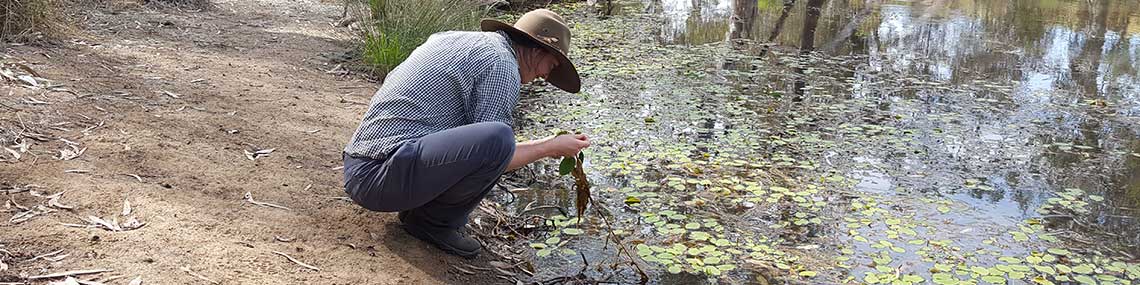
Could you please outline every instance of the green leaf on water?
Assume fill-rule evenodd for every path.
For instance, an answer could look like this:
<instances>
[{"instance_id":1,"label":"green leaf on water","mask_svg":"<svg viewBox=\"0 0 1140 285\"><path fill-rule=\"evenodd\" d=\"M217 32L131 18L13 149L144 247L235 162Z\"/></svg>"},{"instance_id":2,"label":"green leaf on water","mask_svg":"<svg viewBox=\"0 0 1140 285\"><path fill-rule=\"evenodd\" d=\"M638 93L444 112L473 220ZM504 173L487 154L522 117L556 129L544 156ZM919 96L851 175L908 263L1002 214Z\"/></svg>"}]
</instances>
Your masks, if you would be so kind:
<instances>
[{"instance_id":1,"label":"green leaf on water","mask_svg":"<svg viewBox=\"0 0 1140 285\"><path fill-rule=\"evenodd\" d=\"M981 277L981 281L982 280L991 284L1006 284L1006 282L1005 278L998 276L994 276L989 275Z\"/></svg>"},{"instance_id":2,"label":"green leaf on water","mask_svg":"<svg viewBox=\"0 0 1140 285\"><path fill-rule=\"evenodd\" d=\"M936 273L932 275L932 282L936 284L944 285L953 284L958 284L959 280L952 275L948 273Z\"/></svg>"},{"instance_id":3,"label":"green leaf on water","mask_svg":"<svg viewBox=\"0 0 1140 285\"><path fill-rule=\"evenodd\" d=\"M682 268L678 265L672 265L667 268L667 271L672 274L677 274L682 272Z\"/></svg>"},{"instance_id":4,"label":"green leaf on water","mask_svg":"<svg viewBox=\"0 0 1140 285\"><path fill-rule=\"evenodd\" d=\"M684 226L686 229L693 230L699 229L702 226L698 223L692 222L694 223L688 223Z\"/></svg>"},{"instance_id":5,"label":"green leaf on water","mask_svg":"<svg viewBox=\"0 0 1140 285\"><path fill-rule=\"evenodd\" d=\"M1090 274L1094 271L1093 267L1092 267L1087 264L1081 264L1076 266L1072 267L1072 271L1079 274Z\"/></svg>"},{"instance_id":6,"label":"green leaf on water","mask_svg":"<svg viewBox=\"0 0 1140 285\"><path fill-rule=\"evenodd\" d=\"M1062 264L1056 264L1055 267L1058 273L1067 274L1072 272L1072 268L1069 267L1069 266Z\"/></svg>"},{"instance_id":7,"label":"green leaf on water","mask_svg":"<svg viewBox=\"0 0 1140 285\"><path fill-rule=\"evenodd\" d=\"M1071 252L1067 250L1059 248L1050 248L1046 251L1050 253L1061 256L1066 256L1070 254L1071 254Z\"/></svg>"},{"instance_id":8,"label":"green leaf on water","mask_svg":"<svg viewBox=\"0 0 1140 285\"><path fill-rule=\"evenodd\" d=\"M708 240L710 237L710 235L704 232L698 231L694 231L689 233L690 238L691 238L695 240L702 241Z\"/></svg>"},{"instance_id":9,"label":"green leaf on water","mask_svg":"<svg viewBox=\"0 0 1140 285\"><path fill-rule=\"evenodd\" d=\"M552 249L548 248L547 249L543 249L536 252L536 255L539 257L544 257L549 255L552 253Z\"/></svg>"},{"instance_id":10,"label":"green leaf on water","mask_svg":"<svg viewBox=\"0 0 1140 285\"><path fill-rule=\"evenodd\" d=\"M545 240L545 243L550 245L554 245L558 244L561 240L561 238L559 237L552 237Z\"/></svg>"},{"instance_id":11,"label":"green leaf on water","mask_svg":"<svg viewBox=\"0 0 1140 285\"><path fill-rule=\"evenodd\" d=\"M641 199L638 198L633 196L628 196L625 200L624 202L628 205L637 204L637 203L641 203Z\"/></svg>"},{"instance_id":12,"label":"green leaf on water","mask_svg":"<svg viewBox=\"0 0 1140 285\"><path fill-rule=\"evenodd\" d=\"M1090 195L1087 197L1094 201L1099 202L1104 201L1104 197L1103 196L1095 195Z\"/></svg>"},{"instance_id":13,"label":"green leaf on water","mask_svg":"<svg viewBox=\"0 0 1140 285\"><path fill-rule=\"evenodd\" d=\"M1056 272L1052 267L1039 265L1036 265L1032 267L1037 270L1039 272L1051 275L1056 275Z\"/></svg>"},{"instance_id":14,"label":"green leaf on water","mask_svg":"<svg viewBox=\"0 0 1140 285\"><path fill-rule=\"evenodd\" d=\"M989 275L989 269L985 268L986 267L975 266L971 268L971 270L972 272L978 275L983 276Z\"/></svg>"},{"instance_id":15,"label":"green leaf on water","mask_svg":"<svg viewBox=\"0 0 1140 285\"><path fill-rule=\"evenodd\" d=\"M1095 285L1097 284L1096 280L1088 276L1084 275L1077 275L1073 276L1074 280L1086 285Z\"/></svg>"},{"instance_id":16,"label":"green leaf on water","mask_svg":"<svg viewBox=\"0 0 1140 285\"><path fill-rule=\"evenodd\" d=\"M949 213L951 209L949 208L951 207L946 206L942 205L944 206L938 206L937 209L940 212L944 214Z\"/></svg>"},{"instance_id":17,"label":"green leaf on water","mask_svg":"<svg viewBox=\"0 0 1140 285\"><path fill-rule=\"evenodd\" d=\"M1030 238L1024 233L1016 231L1012 231L1008 233L1010 233L1015 241L1026 241Z\"/></svg>"},{"instance_id":18,"label":"green leaf on water","mask_svg":"<svg viewBox=\"0 0 1140 285\"><path fill-rule=\"evenodd\" d=\"M584 232L580 229L574 228L566 228L561 231L565 234L572 235L579 235L583 233Z\"/></svg>"},{"instance_id":19,"label":"green leaf on water","mask_svg":"<svg viewBox=\"0 0 1140 285\"><path fill-rule=\"evenodd\" d=\"M1021 280L1025 278L1026 277L1026 273L1024 272L1014 271L1016 272L1012 272L1008 273L1009 278L1013 280Z\"/></svg>"},{"instance_id":20,"label":"green leaf on water","mask_svg":"<svg viewBox=\"0 0 1140 285\"><path fill-rule=\"evenodd\" d=\"M1044 277L1042 276L1038 276L1033 279L1033 281L1036 283L1040 285L1055 285L1055 284Z\"/></svg>"},{"instance_id":21,"label":"green leaf on water","mask_svg":"<svg viewBox=\"0 0 1140 285\"><path fill-rule=\"evenodd\" d=\"M875 274L871 273L866 273L865 277L863 279L865 283L870 284L874 284L879 283L880 280L878 278Z\"/></svg>"},{"instance_id":22,"label":"green leaf on water","mask_svg":"<svg viewBox=\"0 0 1140 285\"><path fill-rule=\"evenodd\" d=\"M799 275L804 277L808 277L808 278L816 276L818 274L814 271L803 271L799 273Z\"/></svg>"},{"instance_id":23,"label":"green leaf on water","mask_svg":"<svg viewBox=\"0 0 1140 285\"><path fill-rule=\"evenodd\" d=\"M924 279L923 277L916 275L909 274L902 277L901 280L905 282L912 283L921 283L925 281L925 277Z\"/></svg>"},{"instance_id":24,"label":"green leaf on water","mask_svg":"<svg viewBox=\"0 0 1140 285\"><path fill-rule=\"evenodd\" d=\"M530 246L535 249L543 249L547 247L547 245L543 243L531 243Z\"/></svg>"},{"instance_id":25,"label":"green leaf on water","mask_svg":"<svg viewBox=\"0 0 1140 285\"><path fill-rule=\"evenodd\" d=\"M648 246L644 244L637 244L636 248L638 255L642 256L646 256L651 255L654 253L649 246Z\"/></svg>"},{"instance_id":26,"label":"green leaf on water","mask_svg":"<svg viewBox=\"0 0 1140 285\"><path fill-rule=\"evenodd\" d=\"M563 248L561 251L562 254L567 255L573 255L577 253L573 250L568 248Z\"/></svg>"},{"instance_id":27,"label":"green leaf on water","mask_svg":"<svg viewBox=\"0 0 1140 285\"><path fill-rule=\"evenodd\" d=\"M707 266L704 268L706 273L713 276L718 276L722 273L717 267L713 266Z\"/></svg>"}]
</instances>

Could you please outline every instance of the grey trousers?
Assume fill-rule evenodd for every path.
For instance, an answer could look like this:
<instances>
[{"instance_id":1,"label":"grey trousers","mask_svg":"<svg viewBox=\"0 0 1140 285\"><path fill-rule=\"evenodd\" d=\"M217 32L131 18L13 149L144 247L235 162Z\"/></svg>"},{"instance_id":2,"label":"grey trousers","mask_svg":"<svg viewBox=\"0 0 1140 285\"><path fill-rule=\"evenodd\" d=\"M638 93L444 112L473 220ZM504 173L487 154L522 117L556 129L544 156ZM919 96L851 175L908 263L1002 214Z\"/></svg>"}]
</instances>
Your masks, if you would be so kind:
<instances>
[{"instance_id":1,"label":"grey trousers","mask_svg":"<svg viewBox=\"0 0 1140 285\"><path fill-rule=\"evenodd\" d=\"M407 212L408 217L420 225L443 229L459 229L466 225L470 213L491 190L508 165L515 150L515 140L512 129L505 124L497 122L482 122L463 126L431 134L405 143L384 160L344 156L345 190L356 203L370 210L388 212Z\"/></svg>"}]
</instances>

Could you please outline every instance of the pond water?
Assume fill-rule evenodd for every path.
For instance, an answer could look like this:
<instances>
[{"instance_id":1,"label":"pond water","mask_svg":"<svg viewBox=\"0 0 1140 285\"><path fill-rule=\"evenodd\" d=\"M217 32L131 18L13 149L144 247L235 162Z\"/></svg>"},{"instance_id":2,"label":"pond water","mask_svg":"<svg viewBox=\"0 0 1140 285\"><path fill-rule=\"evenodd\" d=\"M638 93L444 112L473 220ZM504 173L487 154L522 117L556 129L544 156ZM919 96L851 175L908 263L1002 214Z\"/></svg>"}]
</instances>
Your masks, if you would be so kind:
<instances>
[{"instance_id":1,"label":"pond water","mask_svg":"<svg viewBox=\"0 0 1140 285\"><path fill-rule=\"evenodd\" d=\"M539 87L526 93L516 118L524 137L541 137L563 128L589 134L596 145L587 150L585 168L594 186L593 211L613 214L609 221L590 215L580 223L557 216L547 233L528 241L536 251L540 276L560 276L583 269L583 255L595 268L621 260L610 238L608 224L657 283L837 282L910 284L1007 283L1140 283L1140 125L1140 3L1132 1L1015 1L664 0L639 2L625 1L615 16L601 17L580 4L556 8L574 22L575 48L572 54L583 76L583 93L567 94ZM557 175L557 162L526 175L533 183L512 205L517 210L529 203L573 208L572 179ZM615 266L608 269L590 268L588 275L616 282L638 282L631 269Z\"/></svg>"}]
</instances>

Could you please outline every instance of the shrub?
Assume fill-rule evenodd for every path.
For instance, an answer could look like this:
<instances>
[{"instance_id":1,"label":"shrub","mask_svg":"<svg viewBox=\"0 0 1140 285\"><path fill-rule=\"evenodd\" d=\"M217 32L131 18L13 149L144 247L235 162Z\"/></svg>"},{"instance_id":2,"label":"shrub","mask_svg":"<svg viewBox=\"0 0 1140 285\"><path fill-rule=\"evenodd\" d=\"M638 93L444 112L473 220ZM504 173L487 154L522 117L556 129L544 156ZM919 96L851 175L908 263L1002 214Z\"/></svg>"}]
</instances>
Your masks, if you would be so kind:
<instances>
[{"instance_id":1,"label":"shrub","mask_svg":"<svg viewBox=\"0 0 1140 285\"><path fill-rule=\"evenodd\" d=\"M0 41L17 40L24 40L52 32L53 28L57 27L59 19L56 14L56 8L53 0L3 0L3 4L0 4Z\"/></svg>"},{"instance_id":2,"label":"shrub","mask_svg":"<svg viewBox=\"0 0 1140 285\"><path fill-rule=\"evenodd\" d=\"M486 15L488 11L472 0L355 0L364 7L355 9L362 18L362 36L364 43L362 55L365 63L376 69L380 75L384 75L408 57L413 50L420 45L432 34L443 31L456 30L475 30L478 26L479 20Z\"/></svg>"}]
</instances>

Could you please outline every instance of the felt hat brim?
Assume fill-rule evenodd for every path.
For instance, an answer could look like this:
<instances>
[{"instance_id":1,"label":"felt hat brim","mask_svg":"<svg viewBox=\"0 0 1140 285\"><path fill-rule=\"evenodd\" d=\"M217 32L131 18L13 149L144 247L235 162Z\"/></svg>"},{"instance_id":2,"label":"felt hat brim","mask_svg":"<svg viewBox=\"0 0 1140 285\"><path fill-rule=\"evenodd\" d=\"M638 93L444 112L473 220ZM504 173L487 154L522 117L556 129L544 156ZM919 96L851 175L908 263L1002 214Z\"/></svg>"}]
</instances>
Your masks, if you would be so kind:
<instances>
[{"instance_id":1,"label":"felt hat brim","mask_svg":"<svg viewBox=\"0 0 1140 285\"><path fill-rule=\"evenodd\" d=\"M524 37L542 46L558 59L559 63L551 72L545 80L551 84L567 92L574 93L579 93L581 85L580 77L575 67L564 52L554 45L538 39L535 36L516 28L512 25L504 22L493 19L483 19L480 24L481 30L486 31L503 31L516 36Z\"/></svg>"}]
</instances>

